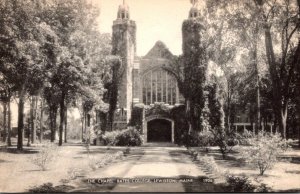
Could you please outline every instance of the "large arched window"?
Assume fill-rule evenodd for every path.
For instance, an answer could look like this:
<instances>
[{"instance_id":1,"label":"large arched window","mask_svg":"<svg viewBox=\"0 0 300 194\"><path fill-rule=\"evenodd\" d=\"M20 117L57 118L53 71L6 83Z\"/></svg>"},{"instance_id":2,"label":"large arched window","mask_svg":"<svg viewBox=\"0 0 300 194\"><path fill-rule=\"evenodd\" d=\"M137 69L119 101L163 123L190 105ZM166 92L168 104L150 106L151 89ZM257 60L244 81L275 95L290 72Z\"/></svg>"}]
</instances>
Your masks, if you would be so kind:
<instances>
[{"instance_id":1,"label":"large arched window","mask_svg":"<svg viewBox=\"0 0 300 194\"><path fill-rule=\"evenodd\" d=\"M176 79L170 74L162 69L156 69L148 72L144 75L142 80L143 82L143 103L147 105L152 104L156 102L163 102L168 104L173 105L179 102L179 96Z\"/></svg>"}]
</instances>

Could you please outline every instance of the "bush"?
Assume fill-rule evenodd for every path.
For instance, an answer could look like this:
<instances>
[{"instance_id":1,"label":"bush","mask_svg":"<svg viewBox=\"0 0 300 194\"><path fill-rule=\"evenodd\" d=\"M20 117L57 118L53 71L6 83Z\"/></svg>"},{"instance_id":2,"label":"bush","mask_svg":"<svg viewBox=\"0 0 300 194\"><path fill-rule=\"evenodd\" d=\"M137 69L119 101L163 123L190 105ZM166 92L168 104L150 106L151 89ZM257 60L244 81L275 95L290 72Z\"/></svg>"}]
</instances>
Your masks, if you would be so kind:
<instances>
[{"instance_id":1,"label":"bush","mask_svg":"<svg viewBox=\"0 0 300 194\"><path fill-rule=\"evenodd\" d=\"M190 134L185 134L183 140L184 147L185 145L187 148L192 147L198 147L200 144L199 137L197 133L195 132L194 132Z\"/></svg>"},{"instance_id":2,"label":"bush","mask_svg":"<svg viewBox=\"0 0 300 194\"><path fill-rule=\"evenodd\" d=\"M110 145L108 146L115 145L116 138L117 136L120 132L121 131L113 131L109 132L106 132L100 136L100 138L103 142L104 145Z\"/></svg>"},{"instance_id":3,"label":"bush","mask_svg":"<svg viewBox=\"0 0 300 194\"><path fill-rule=\"evenodd\" d=\"M228 185L230 192L254 192L255 188L255 186L251 184L251 183L248 179L248 177L244 176L236 176L230 175L226 177L226 181Z\"/></svg>"},{"instance_id":4,"label":"bush","mask_svg":"<svg viewBox=\"0 0 300 194\"><path fill-rule=\"evenodd\" d=\"M142 145L142 138L139 132L134 128L130 128L123 131L121 132L123 133L118 134L116 138L116 145L119 146L138 146Z\"/></svg>"},{"instance_id":5,"label":"bush","mask_svg":"<svg viewBox=\"0 0 300 194\"><path fill-rule=\"evenodd\" d=\"M53 161L58 153L57 154L58 148L58 146L54 144L48 143L41 146L40 152L34 155L30 158L30 161L37 166L42 170L44 171L47 170L48 165Z\"/></svg>"},{"instance_id":6,"label":"bush","mask_svg":"<svg viewBox=\"0 0 300 194\"><path fill-rule=\"evenodd\" d=\"M56 186L54 187L52 183L45 183L45 184L31 188L29 191L31 193L63 193L67 192L67 191L75 188L75 187L68 185L62 185Z\"/></svg>"},{"instance_id":7,"label":"bush","mask_svg":"<svg viewBox=\"0 0 300 194\"><path fill-rule=\"evenodd\" d=\"M259 133L259 134L253 137L248 139L248 142L250 146L245 150L241 151L242 157L245 161L254 167L259 169L260 175L263 175L264 173L267 169L271 169L277 161L278 156L287 150L288 146L288 142L285 140L281 138L280 134L275 134Z\"/></svg>"},{"instance_id":8,"label":"bush","mask_svg":"<svg viewBox=\"0 0 300 194\"><path fill-rule=\"evenodd\" d=\"M213 133L212 135L211 131L203 131L199 133L198 137L199 141L199 144L201 147L205 147L214 145L213 138Z\"/></svg>"},{"instance_id":9,"label":"bush","mask_svg":"<svg viewBox=\"0 0 300 194\"><path fill-rule=\"evenodd\" d=\"M134 128L129 128L124 130L118 131L107 132L100 137L103 141L104 145L108 145L125 146L138 146L142 145L142 137L140 133Z\"/></svg>"},{"instance_id":10,"label":"bush","mask_svg":"<svg viewBox=\"0 0 300 194\"><path fill-rule=\"evenodd\" d=\"M241 139L239 134L238 134L233 130L227 128L217 127L211 130L213 138L213 140L212 141L219 147L223 158L231 151L233 147L239 144L240 140Z\"/></svg>"}]
</instances>

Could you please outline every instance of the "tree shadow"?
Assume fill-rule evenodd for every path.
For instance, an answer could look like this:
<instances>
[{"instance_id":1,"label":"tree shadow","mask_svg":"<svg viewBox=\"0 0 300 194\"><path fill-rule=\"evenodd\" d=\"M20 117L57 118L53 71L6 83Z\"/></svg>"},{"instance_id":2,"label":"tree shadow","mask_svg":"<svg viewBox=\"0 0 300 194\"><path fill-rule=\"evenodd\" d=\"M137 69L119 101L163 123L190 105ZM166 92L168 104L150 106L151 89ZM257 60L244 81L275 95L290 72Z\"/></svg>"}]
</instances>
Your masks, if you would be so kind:
<instances>
[{"instance_id":1,"label":"tree shadow","mask_svg":"<svg viewBox=\"0 0 300 194\"><path fill-rule=\"evenodd\" d=\"M291 171L287 170L284 172L292 174L300 174L300 170L292 170L294 171L290 170Z\"/></svg>"},{"instance_id":2,"label":"tree shadow","mask_svg":"<svg viewBox=\"0 0 300 194\"><path fill-rule=\"evenodd\" d=\"M7 160L0 159L0 163L11 163L11 161Z\"/></svg>"},{"instance_id":3,"label":"tree shadow","mask_svg":"<svg viewBox=\"0 0 300 194\"><path fill-rule=\"evenodd\" d=\"M38 149L26 148L22 148L24 149L20 150L16 148L12 148L8 147L10 148L0 148L0 152L8 153L13 154L35 154L39 152Z\"/></svg>"},{"instance_id":4,"label":"tree shadow","mask_svg":"<svg viewBox=\"0 0 300 194\"><path fill-rule=\"evenodd\" d=\"M286 162L287 161L291 163L298 164L300 164L300 156L296 155L288 155L286 156L281 156L280 155L279 160Z\"/></svg>"},{"instance_id":5,"label":"tree shadow","mask_svg":"<svg viewBox=\"0 0 300 194\"><path fill-rule=\"evenodd\" d=\"M293 189L281 190L277 190L274 192L283 193L300 193L300 188L296 188L298 189Z\"/></svg>"}]
</instances>

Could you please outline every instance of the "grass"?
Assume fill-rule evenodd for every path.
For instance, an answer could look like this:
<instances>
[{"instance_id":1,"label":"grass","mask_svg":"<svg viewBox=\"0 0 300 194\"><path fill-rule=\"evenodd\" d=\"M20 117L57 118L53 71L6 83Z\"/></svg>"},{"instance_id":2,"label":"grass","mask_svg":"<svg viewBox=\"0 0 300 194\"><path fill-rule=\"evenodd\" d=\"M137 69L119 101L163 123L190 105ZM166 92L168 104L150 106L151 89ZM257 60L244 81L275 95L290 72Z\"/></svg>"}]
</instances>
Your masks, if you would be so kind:
<instances>
[{"instance_id":1,"label":"grass","mask_svg":"<svg viewBox=\"0 0 300 194\"><path fill-rule=\"evenodd\" d=\"M236 148L231 154L230 152L224 160L219 152L216 147L211 147L208 152L201 148L192 148L197 150L201 155L213 156L219 168L224 170L228 170L229 173L235 175L244 175L249 176L253 183L259 185L260 183L264 183L274 191L286 191L295 190L300 191L300 163L298 162L300 157L300 149L292 149L280 156L279 160L272 169L267 170L263 176L259 176L259 172L258 169L254 169L244 162L241 158L239 152L236 151Z\"/></svg>"},{"instance_id":2,"label":"grass","mask_svg":"<svg viewBox=\"0 0 300 194\"><path fill-rule=\"evenodd\" d=\"M30 161L30 158L40 151L40 145L33 145L29 147L24 146L24 150L19 151L14 147L4 148L0 149L0 166L1 164L0 173L0 192L27 192L36 186L41 186L46 183L51 183L54 187L62 185L62 180L66 180L70 178L70 172L73 169L80 169L85 173L91 170L88 165L88 161L85 147L80 143L76 144L72 143L67 143L59 149L58 157L50 164L46 171L42 171ZM114 153L118 151L125 151L126 148L116 147L108 151L105 147L91 146L91 150L93 158L101 158L107 153Z\"/></svg>"}]
</instances>

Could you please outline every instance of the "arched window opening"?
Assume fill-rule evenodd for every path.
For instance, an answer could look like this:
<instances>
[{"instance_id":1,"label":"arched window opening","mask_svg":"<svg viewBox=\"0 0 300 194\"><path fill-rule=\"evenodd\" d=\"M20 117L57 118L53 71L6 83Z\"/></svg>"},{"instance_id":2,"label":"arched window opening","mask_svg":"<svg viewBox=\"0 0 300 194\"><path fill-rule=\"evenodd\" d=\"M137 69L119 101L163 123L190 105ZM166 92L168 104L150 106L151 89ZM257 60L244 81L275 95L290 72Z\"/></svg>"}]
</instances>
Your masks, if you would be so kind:
<instances>
[{"instance_id":1,"label":"arched window opening","mask_svg":"<svg viewBox=\"0 0 300 194\"><path fill-rule=\"evenodd\" d=\"M143 80L143 103L147 105L153 104L156 102L163 102L172 105L179 103L179 94L177 86L177 80L169 73L161 69L155 69L157 70L152 70L145 74L142 80Z\"/></svg>"}]
</instances>

